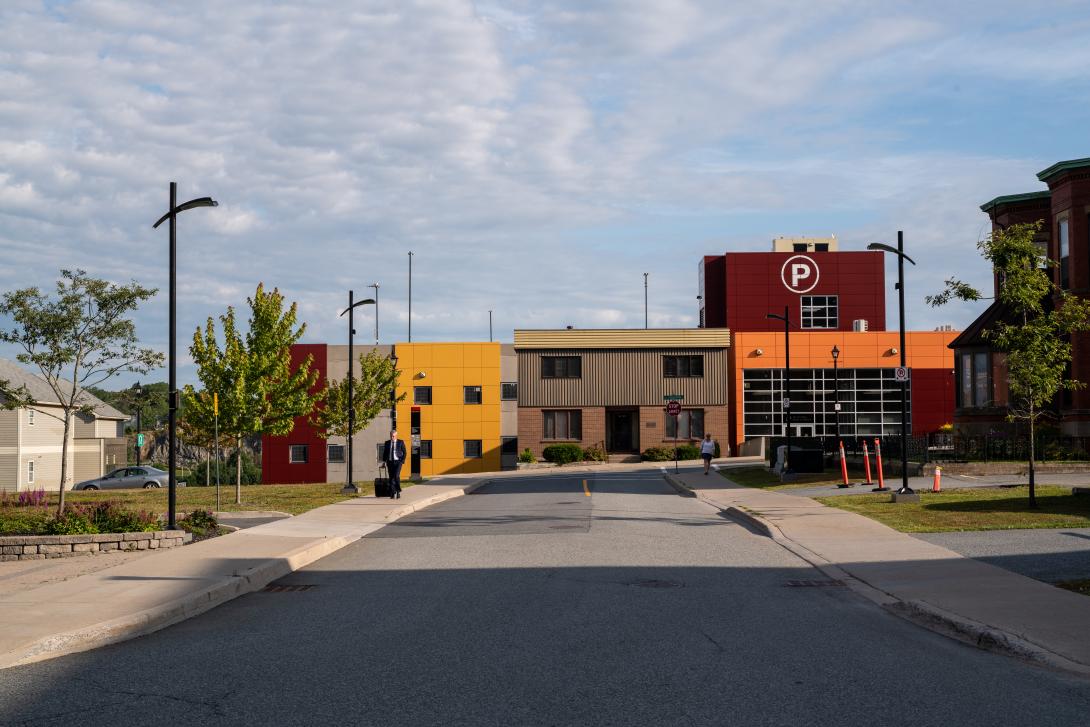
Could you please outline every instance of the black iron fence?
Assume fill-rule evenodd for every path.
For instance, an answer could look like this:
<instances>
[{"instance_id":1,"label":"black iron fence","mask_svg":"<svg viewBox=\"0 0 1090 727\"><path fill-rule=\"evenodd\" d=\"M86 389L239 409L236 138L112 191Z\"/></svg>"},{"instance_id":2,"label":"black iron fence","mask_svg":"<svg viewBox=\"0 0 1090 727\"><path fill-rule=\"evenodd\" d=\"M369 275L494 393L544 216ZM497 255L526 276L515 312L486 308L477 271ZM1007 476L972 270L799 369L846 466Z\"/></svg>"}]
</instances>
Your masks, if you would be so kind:
<instances>
[{"instance_id":1,"label":"black iron fence","mask_svg":"<svg viewBox=\"0 0 1090 727\"><path fill-rule=\"evenodd\" d=\"M947 433L935 433L927 435L914 435L907 438L908 460L913 463L983 461L1027 461L1029 457L1029 436L995 435L978 435L970 436ZM1090 461L1090 437L1062 436L1049 433L1036 436L1036 461ZM862 456L864 440L872 459L875 454L875 442L879 443L884 461L899 461L901 457L901 438L897 435L883 437L843 438L846 455L850 457ZM792 437L792 446L807 449L819 449L827 456L834 455L839 449L835 438L814 438ZM773 463L778 447L786 443L785 437L772 437L767 452L768 462Z\"/></svg>"}]
</instances>

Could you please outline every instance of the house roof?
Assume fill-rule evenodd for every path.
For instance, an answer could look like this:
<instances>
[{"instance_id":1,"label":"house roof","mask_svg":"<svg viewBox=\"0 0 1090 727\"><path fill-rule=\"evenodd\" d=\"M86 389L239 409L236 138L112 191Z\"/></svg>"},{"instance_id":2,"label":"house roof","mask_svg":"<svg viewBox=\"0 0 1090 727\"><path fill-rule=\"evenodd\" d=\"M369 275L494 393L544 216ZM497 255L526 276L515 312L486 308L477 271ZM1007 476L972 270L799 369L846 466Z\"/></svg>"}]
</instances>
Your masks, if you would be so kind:
<instances>
[{"instance_id":1,"label":"house roof","mask_svg":"<svg viewBox=\"0 0 1090 727\"><path fill-rule=\"evenodd\" d=\"M1010 205L1025 202L1049 199L1051 196L1051 192L1046 190L1019 194L999 196L981 205L980 209L985 212L989 212L997 207Z\"/></svg>"},{"instance_id":2,"label":"house roof","mask_svg":"<svg viewBox=\"0 0 1090 727\"><path fill-rule=\"evenodd\" d=\"M36 403L48 405L59 405L59 400L45 379L27 371L16 363L7 359L0 358L0 380L7 380L14 388L25 387ZM80 399L93 407L95 416L102 419L128 420L130 416L120 412L88 392L84 391Z\"/></svg>"},{"instance_id":3,"label":"house roof","mask_svg":"<svg viewBox=\"0 0 1090 727\"><path fill-rule=\"evenodd\" d=\"M1006 307L996 300L980 315L973 321L947 346L951 349L955 349L972 346L990 346L990 342L984 337L984 331L996 322L1002 322L1007 314Z\"/></svg>"},{"instance_id":4,"label":"house roof","mask_svg":"<svg viewBox=\"0 0 1090 727\"><path fill-rule=\"evenodd\" d=\"M1047 183L1049 179L1063 172L1090 167L1090 158L1083 158L1058 162L1049 167L1037 174L1039 180Z\"/></svg>"}]
</instances>

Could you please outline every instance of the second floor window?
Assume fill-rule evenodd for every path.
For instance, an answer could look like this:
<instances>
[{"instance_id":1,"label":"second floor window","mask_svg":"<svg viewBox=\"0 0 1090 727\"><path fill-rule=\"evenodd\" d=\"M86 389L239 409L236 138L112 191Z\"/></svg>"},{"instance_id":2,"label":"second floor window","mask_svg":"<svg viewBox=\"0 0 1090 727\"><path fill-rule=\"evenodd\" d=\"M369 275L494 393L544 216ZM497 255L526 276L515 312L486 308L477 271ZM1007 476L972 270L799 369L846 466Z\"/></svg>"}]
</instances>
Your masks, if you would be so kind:
<instances>
[{"instance_id":1,"label":"second floor window","mask_svg":"<svg viewBox=\"0 0 1090 727\"><path fill-rule=\"evenodd\" d=\"M663 377L671 378L704 377L704 357L700 355L668 355L663 357Z\"/></svg>"},{"instance_id":2,"label":"second floor window","mask_svg":"<svg viewBox=\"0 0 1090 727\"><path fill-rule=\"evenodd\" d=\"M542 378L581 378L581 357L577 356L543 356L541 359L541 374Z\"/></svg>"},{"instance_id":3,"label":"second floor window","mask_svg":"<svg viewBox=\"0 0 1090 727\"><path fill-rule=\"evenodd\" d=\"M838 296L802 296L801 303L801 329L836 329L838 325Z\"/></svg>"},{"instance_id":4,"label":"second floor window","mask_svg":"<svg viewBox=\"0 0 1090 727\"><path fill-rule=\"evenodd\" d=\"M518 399L518 386L517 382L505 382L501 384L501 400L509 401Z\"/></svg>"},{"instance_id":5,"label":"second floor window","mask_svg":"<svg viewBox=\"0 0 1090 727\"><path fill-rule=\"evenodd\" d=\"M413 403L416 405L432 405L432 386L416 386L414 389L414 398Z\"/></svg>"},{"instance_id":6,"label":"second floor window","mask_svg":"<svg viewBox=\"0 0 1090 727\"><path fill-rule=\"evenodd\" d=\"M1070 255L1069 224L1068 218L1058 221L1059 263L1058 269L1059 277L1059 284L1061 288L1067 289L1070 285L1069 259Z\"/></svg>"},{"instance_id":7,"label":"second floor window","mask_svg":"<svg viewBox=\"0 0 1090 727\"><path fill-rule=\"evenodd\" d=\"M464 404L482 404L482 390L481 386L464 386Z\"/></svg>"}]
</instances>

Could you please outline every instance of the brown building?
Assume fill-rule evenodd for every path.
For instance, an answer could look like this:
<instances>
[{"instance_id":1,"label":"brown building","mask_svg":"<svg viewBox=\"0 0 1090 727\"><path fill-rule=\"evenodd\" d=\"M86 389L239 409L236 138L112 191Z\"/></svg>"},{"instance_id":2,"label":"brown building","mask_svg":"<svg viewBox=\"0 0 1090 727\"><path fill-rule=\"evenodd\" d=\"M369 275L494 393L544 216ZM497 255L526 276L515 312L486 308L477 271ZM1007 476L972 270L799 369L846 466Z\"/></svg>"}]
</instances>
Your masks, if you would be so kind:
<instances>
[{"instance_id":1,"label":"brown building","mask_svg":"<svg viewBox=\"0 0 1090 727\"><path fill-rule=\"evenodd\" d=\"M1038 179L1049 186L1047 190L997 197L980 207L991 219L993 232L1014 224L1040 222L1042 226L1037 241L1044 253L1058 264L1053 270L1054 280L1059 287L1084 298L1090 296L1090 158L1058 162L1039 173ZM984 434L1005 428L1008 402L1006 367L1003 353L992 350L984 334L991 324L1004 318L1004 311L994 302L949 345L955 352L956 398L955 422L961 431L972 434ZM1090 435L1090 387L1062 392L1055 403L1063 434L1083 436ZM1073 356L1072 375L1077 380L1090 384L1090 335L1078 334L1072 337ZM999 280L993 283L998 292Z\"/></svg>"},{"instance_id":2,"label":"brown building","mask_svg":"<svg viewBox=\"0 0 1090 727\"><path fill-rule=\"evenodd\" d=\"M528 448L539 458L549 444L572 443L585 447L600 445L613 456L634 457L649 447L672 446L676 437L679 442L697 441L708 431L721 444L725 455L729 447L728 404L730 332L725 329L679 329L515 330L514 345L518 360L518 448ZM665 413L665 398L681 395L682 412L676 421Z\"/></svg>"}]
</instances>

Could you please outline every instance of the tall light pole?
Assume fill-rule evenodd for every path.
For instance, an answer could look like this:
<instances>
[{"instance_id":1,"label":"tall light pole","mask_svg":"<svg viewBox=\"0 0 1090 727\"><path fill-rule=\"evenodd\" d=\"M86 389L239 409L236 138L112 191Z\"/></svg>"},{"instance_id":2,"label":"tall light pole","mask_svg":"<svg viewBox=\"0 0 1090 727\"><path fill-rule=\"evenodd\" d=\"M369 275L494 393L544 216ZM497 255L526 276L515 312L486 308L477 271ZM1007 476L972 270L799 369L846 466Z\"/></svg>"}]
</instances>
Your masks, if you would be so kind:
<instances>
[{"instance_id":1,"label":"tall light pole","mask_svg":"<svg viewBox=\"0 0 1090 727\"><path fill-rule=\"evenodd\" d=\"M490 308L489 313L489 341L492 342L493 340L493 312Z\"/></svg>"},{"instance_id":2,"label":"tall light pole","mask_svg":"<svg viewBox=\"0 0 1090 727\"><path fill-rule=\"evenodd\" d=\"M765 316L769 319L781 320L784 324L785 342L785 388L783 398L783 404L785 424L786 446L782 474L787 475L789 470L791 442L790 399L791 391L791 377L789 335L790 326L789 307L785 306L783 315L769 313Z\"/></svg>"},{"instance_id":3,"label":"tall light pole","mask_svg":"<svg viewBox=\"0 0 1090 727\"><path fill-rule=\"evenodd\" d=\"M903 252L903 231L897 231L897 249L882 243L869 243L866 249L894 253L898 258L898 281L897 285L899 301L899 342L900 364L901 368L906 368L904 284L904 260L916 265L914 261ZM901 380L900 385L901 411L901 429L900 433L901 451L902 485L898 492L900 494L915 494L908 484L907 459L908 417L907 412L907 380Z\"/></svg>"},{"instance_id":4,"label":"tall light pole","mask_svg":"<svg viewBox=\"0 0 1090 727\"><path fill-rule=\"evenodd\" d=\"M414 254L411 250L408 253L409 264L408 269L408 342L412 342L411 330L412 326L412 258Z\"/></svg>"},{"instance_id":5,"label":"tall light pole","mask_svg":"<svg viewBox=\"0 0 1090 727\"><path fill-rule=\"evenodd\" d=\"M156 229L165 221L169 221L169 293L168 398L168 530L176 530L176 447L178 396L176 378L177 343L176 339L177 257L177 216L180 212L199 207L215 207L219 204L210 197L196 198L180 205L177 204L177 182L169 182L169 209L152 227Z\"/></svg>"},{"instance_id":6,"label":"tall light pole","mask_svg":"<svg viewBox=\"0 0 1090 727\"><path fill-rule=\"evenodd\" d=\"M644 278L645 306L645 329L649 328L648 309L648 279L649 273L643 273Z\"/></svg>"},{"instance_id":7,"label":"tall light pole","mask_svg":"<svg viewBox=\"0 0 1090 727\"><path fill-rule=\"evenodd\" d=\"M831 352L834 367L834 404L835 426L835 439L838 445L840 441L840 423L839 419L841 406L839 401L838 372L838 359L840 352L835 344Z\"/></svg>"},{"instance_id":8,"label":"tall light pole","mask_svg":"<svg viewBox=\"0 0 1090 727\"><path fill-rule=\"evenodd\" d=\"M342 490L342 494L359 494L360 490L353 482L353 441L355 417L354 404L354 354L353 349L354 339L353 312L356 307L363 305L376 303L375 299L364 299L354 302L354 291L350 290L348 307L338 317L348 313L349 336L348 341L348 405L347 428L347 468L346 485Z\"/></svg>"},{"instance_id":9,"label":"tall light pole","mask_svg":"<svg viewBox=\"0 0 1090 727\"><path fill-rule=\"evenodd\" d=\"M379 289L380 285L376 282L367 287L373 287L375 291L374 299L375 311L375 342L376 348L379 344L379 314L378 307Z\"/></svg>"}]
</instances>

